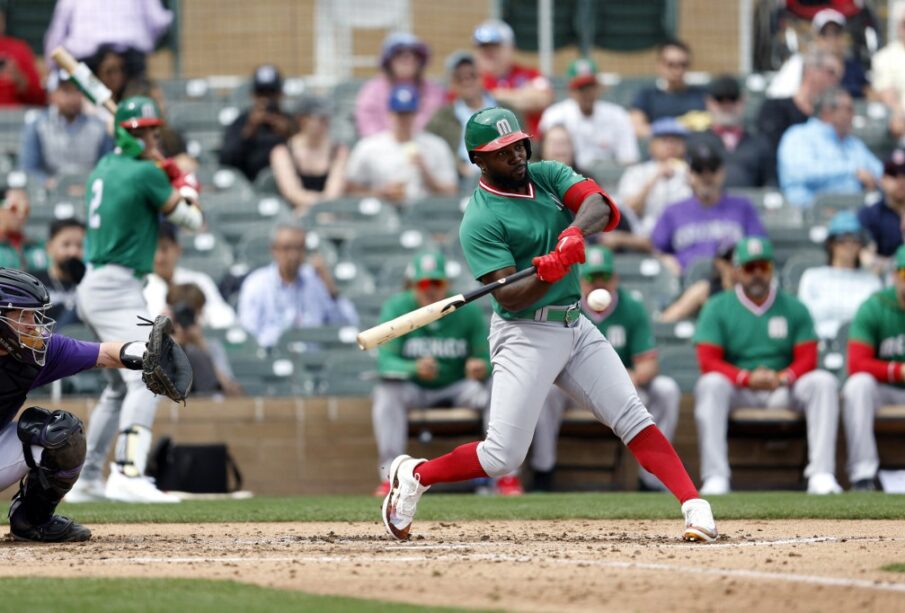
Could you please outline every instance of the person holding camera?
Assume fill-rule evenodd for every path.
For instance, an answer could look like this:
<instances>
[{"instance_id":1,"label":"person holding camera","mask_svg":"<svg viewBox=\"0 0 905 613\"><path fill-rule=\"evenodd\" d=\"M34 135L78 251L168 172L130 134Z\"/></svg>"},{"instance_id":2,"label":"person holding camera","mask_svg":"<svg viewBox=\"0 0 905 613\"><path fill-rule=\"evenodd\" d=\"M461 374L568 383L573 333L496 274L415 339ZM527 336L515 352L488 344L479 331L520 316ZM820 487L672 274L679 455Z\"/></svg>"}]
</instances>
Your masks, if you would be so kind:
<instances>
[{"instance_id":1,"label":"person holding camera","mask_svg":"<svg viewBox=\"0 0 905 613\"><path fill-rule=\"evenodd\" d=\"M84 252L85 224L76 218L56 219L49 226L49 237L45 247L49 261L47 269L34 272L36 276L48 290L51 302L48 312L49 316L56 320L58 327L80 322L76 307L76 288L86 272L86 266L83 260Z\"/></svg>"},{"instance_id":2,"label":"person holding camera","mask_svg":"<svg viewBox=\"0 0 905 613\"><path fill-rule=\"evenodd\" d=\"M239 115L226 131L220 156L220 163L240 170L250 181L254 181L259 172L270 165L270 154L275 146L283 143L291 136L294 129L294 121L280 109L280 103L282 96L282 78L277 68L269 63L258 67L254 72L252 88L252 107Z\"/></svg>"},{"instance_id":3,"label":"person holding camera","mask_svg":"<svg viewBox=\"0 0 905 613\"><path fill-rule=\"evenodd\" d=\"M209 340L204 337L201 322L206 301L204 292L194 283L172 285L167 294L167 312L174 324L173 338L184 350L192 367L194 375L192 390L194 394L221 394L229 396L236 396L244 394L241 386L233 377L233 373L224 349L218 342Z\"/></svg>"}]
</instances>

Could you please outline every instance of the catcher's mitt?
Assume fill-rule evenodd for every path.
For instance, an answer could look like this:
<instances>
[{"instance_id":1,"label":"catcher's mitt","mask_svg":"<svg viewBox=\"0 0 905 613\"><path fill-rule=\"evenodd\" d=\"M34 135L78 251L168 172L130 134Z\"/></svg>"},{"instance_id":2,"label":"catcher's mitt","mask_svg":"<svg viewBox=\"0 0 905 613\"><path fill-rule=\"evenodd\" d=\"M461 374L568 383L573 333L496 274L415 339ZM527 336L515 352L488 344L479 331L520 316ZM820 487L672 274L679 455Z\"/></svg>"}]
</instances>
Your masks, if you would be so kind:
<instances>
[{"instance_id":1,"label":"catcher's mitt","mask_svg":"<svg viewBox=\"0 0 905 613\"><path fill-rule=\"evenodd\" d=\"M142 379L147 388L155 394L164 395L177 402L184 402L193 381L193 371L187 356L181 347L170 336L174 328L171 320L166 315L160 315L152 322L147 347L143 357Z\"/></svg>"}]
</instances>

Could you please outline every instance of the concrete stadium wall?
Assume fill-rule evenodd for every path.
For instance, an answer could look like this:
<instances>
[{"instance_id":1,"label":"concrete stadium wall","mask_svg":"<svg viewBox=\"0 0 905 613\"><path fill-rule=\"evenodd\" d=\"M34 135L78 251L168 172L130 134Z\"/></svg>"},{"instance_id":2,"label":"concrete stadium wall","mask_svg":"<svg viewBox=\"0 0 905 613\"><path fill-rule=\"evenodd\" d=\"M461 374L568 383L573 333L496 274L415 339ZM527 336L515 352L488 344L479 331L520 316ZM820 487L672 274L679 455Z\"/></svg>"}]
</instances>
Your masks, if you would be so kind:
<instances>
[{"instance_id":1,"label":"concrete stadium wall","mask_svg":"<svg viewBox=\"0 0 905 613\"><path fill-rule=\"evenodd\" d=\"M215 75L246 75L259 63L276 62L287 75L305 75L314 73L314 0L260 0L251 3L193 0L182 4L181 41L183 77L196 77ZM683 0L679 4L679 36L689 42L695 52L693 69L711 72L736 72L738 65L738 4L734 2L715 2L711 0ZM453 3L413 1L413 31L431 44L434 57L429 69L434 77L443 77L443 58L455 49L469 47L474 26L490 14L490 0L458 0ZM593 55L603 71L632 75L652 74L654 52L616 53L596 50ZM357 54L377 55L385 30L355 30L354 47ZM554 65L556 74L563 74L567 65L577 54L575 47L557 51ZM155 77L171 77L168 61L151 62ZM536 65L536 54L522 54L519 60ZM361 69L359 76L369 76L374 71Z\"/></svg>"}]
</instances>

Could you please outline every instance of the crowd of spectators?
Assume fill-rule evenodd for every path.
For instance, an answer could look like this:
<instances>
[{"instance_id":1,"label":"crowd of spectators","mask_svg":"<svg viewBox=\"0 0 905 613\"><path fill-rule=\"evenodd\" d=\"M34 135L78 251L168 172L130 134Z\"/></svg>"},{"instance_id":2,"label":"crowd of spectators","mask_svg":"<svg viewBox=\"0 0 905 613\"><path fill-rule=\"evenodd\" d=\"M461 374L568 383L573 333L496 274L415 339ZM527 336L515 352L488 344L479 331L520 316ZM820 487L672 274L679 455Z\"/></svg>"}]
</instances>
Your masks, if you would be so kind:
<instances>
[{"instance_id":1,"label":"crowd of spectators","mask_svg":"<svg viewBox=\"0 0 905 613\"><path fill-rule=\"evenodd\" d=\"M896 396L902 386L901 355L883 350L886 310L903 311L905 295L881 288L888 282L903 287L905 215L905 148L876 152L854 133L856 100L866 98L886 108L890 140L905 136L905 1L893 5L898 38L876 54L871 72L848 53L844 16L831 9L818 12L812 23L813 45L790 57L770 83L763 101L748 99L740 79L722 74L699 86L689 76L694 50L682 41L669 40L656 48L656 83L639 89L627 108L606 100L599 67L590 57L572 60L562 78L566 90L558 102L550 78L516 61L513 29L497 19L476 26L469 50L457 50L444 60L446 84L430 79L431 47L410 33L392 33L383 41L376 74L359 87L352 115L356 140L337 139L330 123L341 120L334 99L307 94L288 108L283 93L284 79L277 64L259 65L251 76L250 102L224 130L218 161L254 183L267 169L296 221L274 224L269 244L272 262L249 273L233 295L222 296L215 278L178 265L183 249L174 227L163 226L145 296L152 313L170 312L199 376L199 387L212 393L241 394L222 350L201 331L240 326L264 348L273 348L289 328L358 324L360 317L321 256L307 253L305 224L311 212L343 196L375 197L400 209L430 206L430 197L464 194L477 178L464 144L463 128L471 113L491 105L510 108L533 139L533 159L558 160L584 175L617 170L601 179L624 213L617 230L591 239L598 262L583 269L584 291L605 286L616 298L612 310L594 319L625 351L621 355L640 389L660 400L668 428L676 387L658 373L645 307L620 286L612 262L626 252L652 254L677 278L702 261L713 263L709 278L687 284L683 293L654 316L667 323L700 317L696 339L703 374L696 393L706 492L721 493L730 490L724 419L733 406L793 406L807 413L811 460L808 474L814 494L838 491L827 441L836 433L824 423L839 413L836 379L816 368L815 348L855 320L854 374L843 395L846 427L865 429L864 417L850 409ZM51 65L43 88L32 55L23 42L3 35L4 15L0 11L0 105L48 105L24 124L17 162L30 184L53 190L60 182L83 176L113 147L109 116L89 105L64 72ZM158 0L129 0L134 9L103 18L94 1L59 1L45 43L47 51L61 43L89 65L117 100L136 94L152 96L164 107L161 89L146 78L146 59L173 19ZM54 297L54 317L63 325L79 322L72 295L82 275L83 224L74 218L54 221L45 244L27 238L28 190L8 187L0 211L0 265L36 270ZM808 211L824 195L868 196L865 206L836 214L827 226L826 263L803 272L795 296L780 287L762 210L737 190L768 188L782 192L782 206ZM380 372L403 371L396 382L379 385L374 419L427 399L459 398L461 382L472 381L475 408L484 406L483 347L477 347L454 377L437 378L437 361L427 354L381 355ZM398 299L413 307L446 290L447 278L416 259L416 275ZM875 451L863 433L849 435L855 458L851 474L865 489L876 475ZM734 312L750 319L752 340L783 339L768 347L769 361L726 331ZM186 172L196 169L181 134L169 127L163 148ZM534 466L541 484L556 458L549 445L536 454ZM549 430L555 434L566 399L550 397ZM381 438L382 458L401 452L398 431ZM632 331L612 313L632 319ZM765 319L770 308L783 313Z\"/></svg>"}]
</instances>

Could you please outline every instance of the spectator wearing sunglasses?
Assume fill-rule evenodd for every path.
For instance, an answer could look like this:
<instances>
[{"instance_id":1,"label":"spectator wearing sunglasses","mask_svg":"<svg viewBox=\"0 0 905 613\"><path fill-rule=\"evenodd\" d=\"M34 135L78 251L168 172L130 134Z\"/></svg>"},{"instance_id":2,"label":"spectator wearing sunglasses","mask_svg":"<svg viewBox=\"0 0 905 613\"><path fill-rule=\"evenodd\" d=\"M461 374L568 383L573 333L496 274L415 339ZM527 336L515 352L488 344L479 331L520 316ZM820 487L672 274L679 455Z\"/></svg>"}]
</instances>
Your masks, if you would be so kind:
<instances>
[{"instance_id":1,"label":"spectator wearing sunglasses","mask_svg":"<svg viewBox=\"0 0 905 613\"><path fill-rule=\"evenodd\" d=\"M694 337L702 375L695 387L695 413L701 457L702 496L724 494L730 491L730 471L726 433L730 411L738 407L765 407L790 408L805 413L809 461L804 474L808 479L807 493L820 495L842 492L835 478L835 448L839 415L838 382L830 372L816 369L818 343L812 319L806 307L794 296L779 289L774 280L773 247L767 239L748 236L736 245L733 258L736 278L735 288L721 293L708 301L699 317Z\"/></svg>"},{"instance_id":2,"label":"spectator wearing sunglasses","mask_svg":"<svg viewBox=\"0 0 905 613\"><path fill-rule=\"evenodd\" d=\"M874 190L878 187L883 165L861 140L852 134L854 106L851 96L844 89L832 88L824 93L815 105L815 115L805 123L791 127L783 136L778 149L778 173L781 188L787 200L794 206L809 208L817 195L824 193L857 193Z\"/></svg>"},{"instance_id":3,"label":"spectator wearing sunglasses","mask_svg":"<svg viewBox=\"0 0 905 613\"><path fill-rule=\"evenodd\" d=\"M848 364L850 376L843 387L843 416L848 452L848 473L853 490L870 491L876 489L876 477L879 466L879 460L874 432L874 417L879 406L905 404L905 329L905 246L900 246L894 254L895 270L893 286L875 294L862 304L855 316L849 332L848 349Z\"/></svg>"},{"instance_id":4,"label":"spectator wearing sunglasses","mask_svg":"<svg viewBox=\"0 0 905 613\"><path fill-rule=\"evenodd\" d=\"M614 269L614 253L601 245L587 248L586 260L580 269L583 314L597 326L610 342L626 369L644 404L666 438L671 441L678 421L681 392L675 380L660 373L650 320L643 304L631 296L628 291L619 287L619 279ZM574 402L555 385L549 393L536 428L532 448L531 464L534 471L534 489L552 490L553 469L556 463L557 438L563 414ZM595 311L587 305L587 296L592 290L606 289L612 297L612 303L602 312ZM666 491L662 483L653 475L642 468L639 474L639 486L643 491Z\"/></svg>"},{"instance_id":5,"label":"spectator wearing sunglasses","mask_svg":"<svg viewBox=\"0 0 905 613\"><path fill-rule=\"evenodd\" d=\"M862 255L865 264L878 274L886 271L896 250L903 244L903 234L905 234L905 149L895 149L885 161L881 182L883 198L870 206L865 206L858 211L858 218L871 240L871 245Z\"/></svg>"},{"instance_id":6,"label":"spectator wearing sunglasses","mask_svg":"<svg viewBox=\"0 0 905 613\"><path fill-rule=\"evenodd\" d=\"M828 259L827 265L806 270L799 281L798 297L808 308L814 320L817 333L820 338L829 340L835 338L841 325L851 320L861 303L882 287L879 277L861 267L860 253L866 244L865 234L855 212L845 210L836 214L830 222L825 243Z\"/></svg>"},{"instance_id":7,"label":"spectator wearing sunglasses","mask_svg":"<svg viewBox=\"0 0 905 613\"><path fill-rule=\"evenodd\" d=\"M631 105L630 114L636 135L640 138L650 137L651 124L660 118L678 118L690 112L705 110L705 89L699 86L689 85L685 80L691 61L691 50L687 44L678 40L671 40L658 45L656 70L659 77L655 85L641 90Z\"/></svg>"},{"instance_id":8,"label":"spectator wearing sunglasses","mask_svg":"<svg viewBox=\"0 0 905 613\"><path fill-rule=\"evenodd\" d=\"M725 187L730 188L760 187L776 185L775 165L770 144L766 137L747 130L744 125L745 102L738 80L731 75L723 75L713 80L709 86L706 103L710 125L708 129L696 134L691 138L692 142L708 142L723 156L726 170Z\"/></svg>"},{"instance_id":9,"label":"spectator wearing sunglasses","mask_svg":"<svg viewBox=\"0 0 905 613\"><path fill-rule=\"evenodd\" d=\"M378 469L381 481L374 496L385 497L389 490L387 472L393 459L405 452L407 436L407 412L412 409L442 406L466 407L486 412L490 397L489 380L491 369L489 357L488 328L486 320L477 304L468 304L442 319L380 346L378 352L378 370L381 381L375 386L372 412L373 424L378 450ZM423 252L416 255L408 270L409 288L389 298L382 308L380 321L385 322L450 296L444 255L439 252Z\"/></svg>"},{"instance_id":10,"label":"spectator wearing sunglasses","mask_svg":"<svg viewBox=\"0 0 905 613\"><path fill-rule=\"evenodd\" d=\"M709 143L698 143L689 150L689 180L693 193L691 197L668 206L658 220L651 234L652 244L665 264L678 275L698 258L713 258L722 244L735 243L745 236L767 236L753 204L746 198L728 195L723 190L726 172L720 152Z\"/></svg>"}]
</instances>

